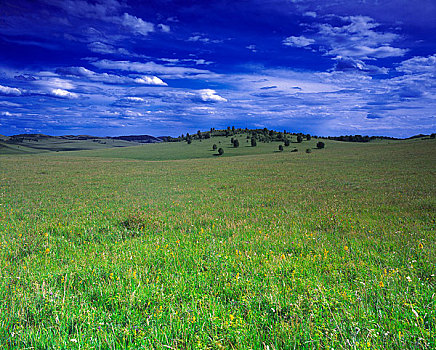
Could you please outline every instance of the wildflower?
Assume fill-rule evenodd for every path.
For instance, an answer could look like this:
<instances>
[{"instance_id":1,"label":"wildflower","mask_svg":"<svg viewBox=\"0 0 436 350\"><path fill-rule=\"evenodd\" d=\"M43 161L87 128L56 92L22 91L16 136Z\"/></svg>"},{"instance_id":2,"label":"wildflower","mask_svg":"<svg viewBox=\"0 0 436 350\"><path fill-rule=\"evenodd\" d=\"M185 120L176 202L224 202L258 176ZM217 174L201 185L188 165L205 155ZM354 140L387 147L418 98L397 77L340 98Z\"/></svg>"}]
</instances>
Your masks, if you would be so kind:
<instances>
[{"instance_id":1,"label":"wildflower","mask_svg":"<svg viewBox=\"0 0 436 350\"><path fill-rule=\"evenodd\" d=\"M285 259L285 255L283 253L281 256L282 261L283 260Z\"/></svg>"},{"instance_id":2,"label":"wildflower","mask_svg":"<svg viewBox=\"0 0 436 350\"><path fill-rule=\"evenodd\" d=\"M50 249L48 248L46 248L45 252L47 255L50 251Z\"/></svg>"},{"instance_id":3,"label":"wildflower","mask_svg":"<svg viewBox=\"0 0 436 350\"><path fill-rule=\"evenodd\" d=\"M383 281L381 281L380 280L379 285L382 289L384 286L384 285Z\"/></svg>"},{"instance_id":4,"label":"wildflower","mask_svg":"<svg viewBox=\"0 0 436 350\"><path fill-rule=\"evenodd\" d=\"M112 279L113 279L113 273L110 273L109 278Z\"/></svg>"},{"instance_id":5,"label":"wildflower","mask_svg":"<svg viewBox=\"0 0 436 350\"><path fill-rule=\"evenodd\" d=\"M229 317L232 322L234 319L235 318L233 314L230 314Z\"/></svg>"},{"instance_id":6,"label":"wildflower","mask_svg":"<svg viewBox=\"0 0 436 350\"><path fill-rule=\"evenodd\" d=\"M419 243L419 247L418 245L419 249L423 249L424 248L422 243Z\"/></svg>"},{"instance_id":7,"label":"wildflower","mask_svg":"<svg viewBox=\"0 0 436 350\"><path fill-rule=\"evenodd\" d=\"M350 250L349 249L349 248L346 244L344 247L345 252L346 251Z\"/></svg>"},{"instance_id":8,"label":"wildflower","mask_svg":"<svg viewBox=\"0 0 436 350\"><path fill-rule=\"evenodd\" d=\"M408 282L411 282L413 280L409 277L411 276L407 276L406 278Z\"/></svg>"}]
</instances>

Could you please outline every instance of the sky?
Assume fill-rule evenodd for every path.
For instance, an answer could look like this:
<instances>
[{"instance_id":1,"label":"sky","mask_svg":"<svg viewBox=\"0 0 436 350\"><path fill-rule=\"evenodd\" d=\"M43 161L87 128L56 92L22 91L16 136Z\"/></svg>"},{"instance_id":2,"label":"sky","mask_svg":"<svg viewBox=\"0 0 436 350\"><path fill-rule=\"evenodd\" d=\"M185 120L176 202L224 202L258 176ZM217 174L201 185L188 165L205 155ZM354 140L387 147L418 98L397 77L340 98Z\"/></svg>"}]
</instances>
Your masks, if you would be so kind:
<instances>
[{"instance_id":1,"label":"sky","mask_svg":"<svg viewBox=\"0 0 436 350\"><path fill-rule=\"evenodd\" d=\"M213 0L206 1L171 0L0 0L0 134L41 133L53 135L82 134L101 136L140 134L177 136L183 133L232 126L244 128L265 128L330 136L354 134L404 137L436 131L436 2L432 0Z\"/></svg>"}]
</instances>

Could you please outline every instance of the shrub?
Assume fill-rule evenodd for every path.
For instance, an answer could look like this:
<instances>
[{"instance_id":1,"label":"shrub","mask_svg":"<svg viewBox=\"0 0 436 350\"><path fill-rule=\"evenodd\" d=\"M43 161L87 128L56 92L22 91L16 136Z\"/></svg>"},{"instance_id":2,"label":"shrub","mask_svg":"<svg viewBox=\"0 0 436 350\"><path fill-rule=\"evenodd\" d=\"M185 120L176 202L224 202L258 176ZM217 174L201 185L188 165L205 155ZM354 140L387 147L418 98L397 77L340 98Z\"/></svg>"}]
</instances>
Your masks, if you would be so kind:
<instances>
[{"instance_id":1,"label":"shrub","mask_svg":"<svg viewBox=\"0 0 436 350\"><path fill-rule=\"evenodd\" d=\"M298 149L294 148L296 149L291 150L291 152L298 152Z\"/></svg>"},{"instance_id":2,"label":"shrub","mask_svg":"<svg viewBox=\"0 0 436 350\"><path fill-rule=\"evenodd\" d=\"M284 144L287 148L290 144L290 140L286 138L284 141Z\"/></svg>"},{"instance_id":3,"label":"shrub","mask_svg":"<svg viewBox=\"0 0 436 350\"><path fill-rule=\"evenodd\" d=\"M316 146L318 149L323 149L325 147L325 143L320 141L320 142L317 143Z\"/></svg>"},{"instance_id":4,"label":"shrub","mask_svg":"<svg viewBox=\"0 0 436 350\"><path fill-rule=\"evenodd\" d=\"M212 148L214 151L217 150L217 145L215 144L213 144Z\"/></svg>"},{"instance_id":5,"label":"shrub","mask_svg":"<svg viewBox=\"0 0 436 350\"><path fill-rule=\"evenodd\" d=\"M223 148L219 148L218 150L218 154L221 156L223 153L224 155L224 151Z\"/></svg>"},{"instance_id":6,"label":"shrub","mask_svg":"<svg viewBox=\"0 0 436 350\"><path fill-rule=\"evenodd\" d=\"M307 148L306 151L306 153L310 153L313 151L309 148Z\"/></svg>"},{"instance_id":7,"label":"shrub","mask_svg":"<svg viewBox=\"0 0 436 350\"><path fill-rule=\"evenodd\" d=\"M239 143L238 139L234 139L233 141L233 145L235 149L236 148L239 147Z\"/></svg>"},{"instance_id":8,"label":"shrub","mask_svg":"<svg viewBox=\"0 0 436 350\"><path fill-rule=\"evenodd\" d=\"M306 138L309 142L311 140L311 136L312 135L308 134L307 133Z\"/></svg>"},{"instance_id":9,"label":"shrub","mask_svg":"<svg viewBox=\"0 0 436 350\"><path fill-rule=\"evenodd\" d=\"M187 144L191 144L192 142L193 141L189 138L188 140L187 138Z\"/></svg>"},{"instance_id":10,"label":"shrub","mask_svg":"<svg viewBox=\"0 0 436 350\"><path fill-rule=\"evenodd\" d=\"M278 148L280 152L284 150L283 145L279 145Z\"/></svg>"},{"instance_id":11,"label":"shrub","mask_svg":"<svg viewBox=\"0 0 436 350\"><path fill-rule=\"evenodd\" d=\"M303 142L301 141L303 140L301 135L298 135L297 138L297 142L299 143Z\"/></svg>"}]
</instances>

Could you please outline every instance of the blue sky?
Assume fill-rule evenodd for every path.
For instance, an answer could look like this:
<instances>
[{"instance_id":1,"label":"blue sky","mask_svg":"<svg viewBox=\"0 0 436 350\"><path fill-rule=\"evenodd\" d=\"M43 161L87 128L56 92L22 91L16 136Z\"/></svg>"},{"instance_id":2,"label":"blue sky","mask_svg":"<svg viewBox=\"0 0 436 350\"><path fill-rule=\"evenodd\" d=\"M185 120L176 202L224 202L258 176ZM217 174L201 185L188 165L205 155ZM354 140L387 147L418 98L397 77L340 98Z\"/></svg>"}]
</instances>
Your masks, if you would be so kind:
<instances>
[{"instance_id":1,"label":"blue sky","mask_svg":"<svg viewBox=\"0 0 436 350\"><path fill-rule=\"evenodd\" d=\"M108 136L133 134L172 135L228 126L277 129L323 135L361 134L405 137L420 133L436 132L436 2L432 0L401 0L391 1L369 0L280 0L202 1L158 0L146 1L110 0L0 0L0 134L43 133L54 135L77 134Z\"/></svg>"}]
</instances>

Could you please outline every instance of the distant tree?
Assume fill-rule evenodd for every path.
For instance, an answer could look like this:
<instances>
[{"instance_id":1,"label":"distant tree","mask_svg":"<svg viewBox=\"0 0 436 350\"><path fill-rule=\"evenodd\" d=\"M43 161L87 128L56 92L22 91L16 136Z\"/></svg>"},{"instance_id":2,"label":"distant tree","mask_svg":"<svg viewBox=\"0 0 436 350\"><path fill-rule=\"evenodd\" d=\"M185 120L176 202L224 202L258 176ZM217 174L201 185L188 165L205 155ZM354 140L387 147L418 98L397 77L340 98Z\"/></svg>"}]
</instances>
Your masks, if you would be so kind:
<instances>
[{"instance_id":1,"label":"distant tree","mask_svg":"<svg viewBox=\"0 0 436 350\"><path fill-rule=\"evenodd\" d=\"M213 144L212 148L214 151L217 150L217 145L215 144Z\"/></svg>"},{"instance_id":2,"label":"distant tree","mask_svg":"<svg viewBox=\"0 0 436 350\"><path fill-rule=\"evenodd\" d=\"M290 144L290 140L286 138L285 137L284 144L287 148Z\"/></svg>"},{"instance_id":3,"label":"distant tree","mask_svg":"<svg viewBox=\"0 0 436 350\"><path fill-rule=\"evenodd\" d=\"M311 136L312 135L308 134L307 133L306 138L309 142L311 140Z\"/></svg>"},{"instance_id":4,"label":"distant tree","mask_svg":"<svg viewBox=\"0 0 436 350\"><path fill-rule=\"evenodd\" d=\"M283 134L280 132L278 132L277 137L278 140L282 140L283 138Z\"/></svg>"},{"instance_id":5,"label":"distant tree","mask_svg":"<svg viewBox=\"0 0 436 350\"><path fill-rule=\"evenodd\" d=\"M197 134L198 138L201 139L202 137L201 131L199 130L198 129Z\"/></svg>"},{"instance_id":6,"label":"distant tree","mask_svg":"<svg viewBox=\"0 0 436 350\"><path fill-rule=\"evenodd\" d=\"M236 127L232 126L232 133L235 133L235 128Z\"/></svg>"},{"instance_id":7,"label":"distant tree","mask_svg":"<svg viewBox=\"0 0 436 350\"><path fill-rule=\"evenodd\" d=\"M232 145L234 142L234 138L232 137L230 141L231 141Z\"/></svg>"},{"instance_id":8,"label":"distant tree","mask_svg":"<svg viewBox=\"0 0 436 350\"><path fill-rule=\"evenodd\" d=\"M223 148L219 148L218 150L218 154L221 156L223 153L224 155L224 151Z\"/></svg>"},{"instance_id":9,"label":"distant tree","mask_svg":"<svg viewBox=\"0 0 436 350\"><path fill-rule=\"evenodd\" d=\"M319 141L316 145L318 149L323 149L325 147L325 143L320 141L320 143Z\"/></svg>"},{"instance_id":10,"label":"distant tree","mask_svg":"<svg viewBox=\"0 0 436 350\"><path fill-rule=\"evenodd\" d=\"M299 143L303 142L301 141L303 140L301 135L298 135L297 138L297 142Z\"/></svg>"},{"instance_id":11,"label":"distant tree","mask_svg":"<svg viewBox=\"0 0 436 350\"><path fill-rule=\"evenodd\" d=\"M239 147L239 143L238 139L234 139L233 142L233 146L234 148L238 148Z\"/></svg>"},{"instance_id":12,"label":"distant tree","mask_svg":"<svg viewBox=\"0 0 436 350\"><path fill-rule=\"evenodd\" d=\"M433 132L430 136L431 139L434 139L436 136L435 132L434 134Z\"/></svg>"},{"instance_id":13,"label":"distant tree","mask_svg":"<svg viewBox=\"0 0 436 350\"><path fill-rule=\"evenodd\" d=\"M209 139L211 136L209 132L206 132L204 137L206 138L204 139Z\"/></svg>"},{"instance_id":14,"label":"distant tree","mask_svg":"<svg viewBox=\"0 0 436 350\"><path fill-rule=\"evenodd\" d=\"M251 139L251 145L252 147L256 147L257 145L256 139L253 137Z\"/></svg>"},{"instance_id":15,"label":"distant tree","mask_svg":"<svg viewBox=\"0 0 436 350\"><path fill-rule=\"evenodd\" d=\"M187 144L191 144L192 143L192 139L190 138L187 139Z\"/></svg>"}]
</instances>

